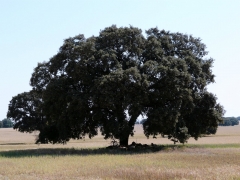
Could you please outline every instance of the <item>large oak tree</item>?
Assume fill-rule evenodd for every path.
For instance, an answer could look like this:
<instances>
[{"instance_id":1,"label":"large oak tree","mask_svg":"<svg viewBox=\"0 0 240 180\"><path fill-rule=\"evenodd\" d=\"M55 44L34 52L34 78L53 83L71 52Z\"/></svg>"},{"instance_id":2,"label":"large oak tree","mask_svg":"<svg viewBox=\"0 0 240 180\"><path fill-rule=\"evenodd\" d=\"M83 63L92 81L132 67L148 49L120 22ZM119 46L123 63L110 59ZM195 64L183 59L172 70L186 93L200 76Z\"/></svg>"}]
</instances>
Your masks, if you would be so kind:
<instances>
[{"instance_id":1,"label":"large oak tree","mask_svg":"<svg viewBox=\"0 0 240 180\"><path fill-rule=\"evenodd\" d=\"M132 26L118 28L114 25L99 32L99 36L86 38L82 34L65 40L58 53L47 62L39 63L32 75L30 82L33 90L15 96L10 103L7 117L15 121L14 128L23 132L40 131L37 143L64 143L70 139L78 139L88 135L90 138L97 135L99 127L104 138L118 138L121 146L126 146L130 135L134 135L134 124L140 115L146 117L143 127L146 136L166 135L175 142L186 143L190 136L197 139L208 132L208 129L217 129L218 123L222 121L222 117L224 112L223 107L216 102L216 96L207 91L207 85L214 82L212 71L213 58L207 58L206 47L199 38L195 38L190 35L179 33L173 33L155 28L148 29L144 36L141 30Z\"/></svg>"}]
</instances>

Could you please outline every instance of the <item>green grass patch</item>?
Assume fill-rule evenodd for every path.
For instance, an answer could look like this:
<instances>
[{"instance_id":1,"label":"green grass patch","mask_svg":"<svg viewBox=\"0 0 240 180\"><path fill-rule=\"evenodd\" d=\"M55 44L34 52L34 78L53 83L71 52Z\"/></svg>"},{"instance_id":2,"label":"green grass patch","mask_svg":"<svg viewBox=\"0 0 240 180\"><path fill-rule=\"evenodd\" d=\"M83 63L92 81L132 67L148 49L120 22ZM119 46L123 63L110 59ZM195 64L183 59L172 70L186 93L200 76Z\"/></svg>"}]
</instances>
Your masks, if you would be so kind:
<instances>
[{"instance_id":1,"label":"green grass patch","mask_svg":"<svg viewBox=\"0 0 240 180\"><path fill-rule=\"evenodd\" d=\"M183 145L190 148L240 148L240 144L190 144L192 145L188 144L190 145L186 144L188 145Z\"/></svg>"}]
</instances>

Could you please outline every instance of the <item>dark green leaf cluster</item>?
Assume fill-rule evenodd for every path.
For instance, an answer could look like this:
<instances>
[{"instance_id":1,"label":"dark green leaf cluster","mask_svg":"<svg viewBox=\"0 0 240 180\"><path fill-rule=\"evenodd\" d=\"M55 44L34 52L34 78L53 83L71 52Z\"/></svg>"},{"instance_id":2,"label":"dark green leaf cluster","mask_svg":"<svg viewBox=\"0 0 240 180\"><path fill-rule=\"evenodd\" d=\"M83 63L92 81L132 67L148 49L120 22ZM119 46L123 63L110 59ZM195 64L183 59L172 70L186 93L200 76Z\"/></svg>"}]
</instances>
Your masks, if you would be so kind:
<instances>
[{"instance_id":1,"label":"dark green leaf cluster","mask_svg":"<svg viewBox=\"0 0 240 180\"><path fill-rule=\"evenodd\" d=\"M145 116L147 120L143 123L145 136L167 135L175 142L185 143L189 137L197 138L206 133L209 128L217 128L224 112L223 107L216 102L216 97L207 91L207 85L214 82L214 76L211 71L213 59L207 57L206 46L197 38L181 33L173 33L155 28L148 29L145 37L140 29L131 26L118 28L114 25L99 32L99 36L86 38L82 34L65 40L58 53L47 62L39 63L32 75L30 82L33 90L18 95L13 98L9 106L8 117L15 121L14 128L28 132L35 130L40 130L38 143L64 143L71 138L75 139L84 138L87 134L90 138L97 135L99 127L104 138L115 138L120 140L120 145L127 145L129 136L134 134L134 125L140 115Z\"/></svg>"}]
</instances>

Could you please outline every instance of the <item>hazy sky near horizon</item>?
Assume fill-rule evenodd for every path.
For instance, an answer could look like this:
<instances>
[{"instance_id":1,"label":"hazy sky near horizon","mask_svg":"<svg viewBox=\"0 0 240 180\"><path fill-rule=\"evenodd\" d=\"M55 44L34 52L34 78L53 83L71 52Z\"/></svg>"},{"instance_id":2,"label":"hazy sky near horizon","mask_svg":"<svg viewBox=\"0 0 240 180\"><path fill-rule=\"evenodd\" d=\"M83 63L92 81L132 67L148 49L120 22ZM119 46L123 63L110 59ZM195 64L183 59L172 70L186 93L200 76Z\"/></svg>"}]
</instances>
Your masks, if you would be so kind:
<instances>
[{"instance_id":1,"label":"hazy sky near horizon","mask_svg":"<svg viewBox=\"0 0 240 180\"><path fill-rule=\"evenodd\" d=\"M97 36L100 30L105 28L114 24L118 27L131 25L140 28L144 31L152 27L156 27L174 32L179 32L193 35L195 37L200 37L202 41L206 45L209 52L208 57L215 59L213 72L216 76L215 80L216 82L208 87L209 91L214 93L218 98L218 102L224 106L226 111L225 116L240 116L239 106L240 98L239 89L240 91L240 63L239 59L240 45L240 0L203 0L199 1L187 0L117 0L104 0L98 1L88 0L70 0L66 1L60 0L43 0L39 1L25 0L0 0L0 57L1 61L0 70L1 75L0 78L1 85L0 92L0 120L5 119L8 108L9 101L18 94L30 90L29 81L32 73L38 62L48 61L52 56L56 54L64 39L80 34L84 34L86 38L93 35Z\"/></svg>"}]
</instances>

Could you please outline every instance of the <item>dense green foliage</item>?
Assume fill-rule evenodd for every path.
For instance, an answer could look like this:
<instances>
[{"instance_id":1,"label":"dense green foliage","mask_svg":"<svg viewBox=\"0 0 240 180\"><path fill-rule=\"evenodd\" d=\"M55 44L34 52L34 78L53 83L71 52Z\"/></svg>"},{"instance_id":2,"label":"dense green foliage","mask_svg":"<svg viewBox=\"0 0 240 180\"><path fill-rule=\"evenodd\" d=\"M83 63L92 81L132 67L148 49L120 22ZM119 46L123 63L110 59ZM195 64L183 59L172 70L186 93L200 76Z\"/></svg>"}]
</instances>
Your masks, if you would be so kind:
<instances>
[{"instance_id":1,"label":"dense green foliage","mask_svg":"<svg viewBox=\"0 0 240 180\"><path fill-rule=\"evenodd\" d=\"M8 117L15 121L15 129L28 132L35 130L40 130L38 143L64 143L72 138L81 138L87 135L91 138L97 134L99 127L104 138L115 138L120 140L120 145L127 145L129 136L134 134L134 125L138 117L142 115L147 117L143 127L146 136L166 135L175 142L185 143L189 137L197 138L206 133L209 128L216 129L224 112L223 107L216 102L216 97L207 91L207 85L214 82L214 76L211 69L214 60L206 57L206 46L197 38L182 33L173 33L155 28L148 29L144 38L141 30L132 26L123 28L112 26L100 31L99 36L86 38L82 34L65 40L58 53L47 62L39 63L32 75L30 82L33 90L14 96L9 105Z\"/></svg>"},{"instance_id":2,"label":"dense green foliage","mask_svg":"<svg viewBox=\"0 0 240 180\"><path fill-rule=\"evenodd\" d=\"M217 127L208 127L206 131L204 133L208 135L213 134L215 134L217 131ZM136 124L144 124L145 123L147 119L143 119L141 120L136 122Z\"/></svg>"},{"instance_id":3,"label":"dense green foliage","mask_svg":"<svg viewBox=\"0 0 240 180\"><path fill-rule=\"evenodd\" d=\"M8 111L8 117L10 118L11 117L15 122L14 126L15 130L16 128L21 132L31 132L37 130L42 131L43 127L45 127L46 123L44 120L45 119L43 114L42 113L41 104L42 106L42 100L39 96L39 95L40 94L33 91L29 91L31 92L26 92L16 95L18 96L13 97L10 103Z\"/></svg>"},{"instance_id":4,"label":"dense green foliage","mask_svg":"<svg viewBox=\"0 0 240 180\"><path fill-rule=\"evenodd\" d=\"M9 119L6 118L1 121L0 122L0 128L12 128L13 126L13 122Z\"/></svg>"},{"instance_id":5,"label":"dense green foliage","mask_svg":"<svg viewBox=\"0 0 240 180\"><path fill-rule=\"evenodd\" d=\"M230 126L239 125L239 119L238 121L239 116L238 118L232 117L224 117L223 120L223 122L218 125L221 126Z\"/></svg>"}]
</instances>

